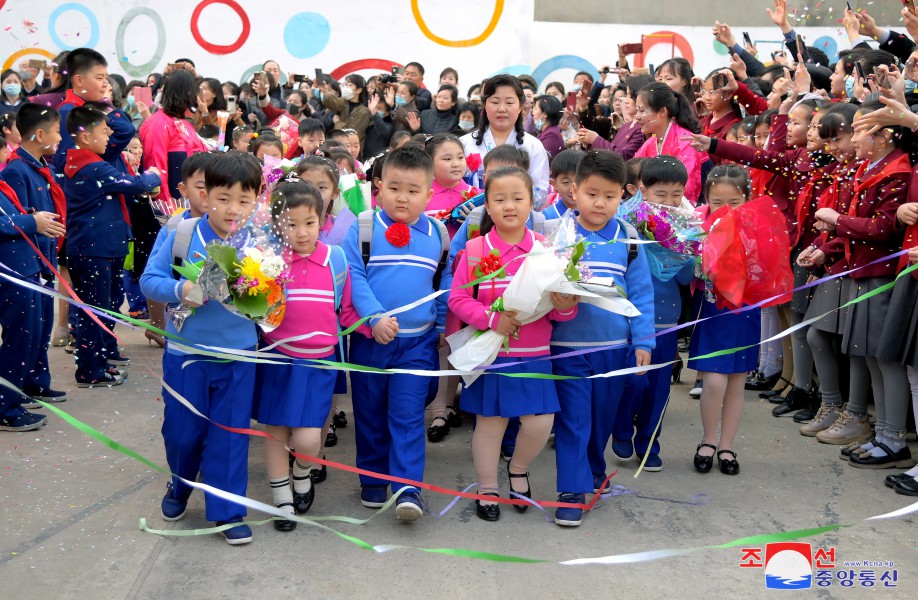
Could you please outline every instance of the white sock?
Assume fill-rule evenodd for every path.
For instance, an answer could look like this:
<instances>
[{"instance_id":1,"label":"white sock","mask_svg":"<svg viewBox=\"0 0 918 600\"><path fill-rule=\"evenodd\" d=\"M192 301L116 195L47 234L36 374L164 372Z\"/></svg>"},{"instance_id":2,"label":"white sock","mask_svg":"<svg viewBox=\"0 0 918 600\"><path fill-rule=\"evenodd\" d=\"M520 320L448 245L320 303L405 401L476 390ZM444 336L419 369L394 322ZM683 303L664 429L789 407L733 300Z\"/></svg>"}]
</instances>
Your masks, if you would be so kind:
<instances>
[{"instance_id":1,"label":"white sock","mask_svg":"<svg viewBox=\"0 0 918 600\"><path fill-rule=\"evenodd\" d=\"M918 478L918 464L907 471L904 473L912 477Z\"/></svg>"},{"instance_id":2,"label":"white sock","mask_svg":"<svg viewBox=\"0 0 918 600\"><path fill-rule=\"evenodd\" d=\"M312 465L302 466L297 459L293 466L293 490L298 494L306 494L311 490L312 484L310 476Z\"/></svg>"},{"instance_id":3,"label":"white sock","mask_svg":"<svg viewBox=\"0 0 918 600\"><path fill-rule=\"evenodd\" d=\"M290 477L276 479L268 479L272 490L272 495L275 506L292 515L294 514L293 499L293 493L290 486Z\"/></svg>"}]
</instances>

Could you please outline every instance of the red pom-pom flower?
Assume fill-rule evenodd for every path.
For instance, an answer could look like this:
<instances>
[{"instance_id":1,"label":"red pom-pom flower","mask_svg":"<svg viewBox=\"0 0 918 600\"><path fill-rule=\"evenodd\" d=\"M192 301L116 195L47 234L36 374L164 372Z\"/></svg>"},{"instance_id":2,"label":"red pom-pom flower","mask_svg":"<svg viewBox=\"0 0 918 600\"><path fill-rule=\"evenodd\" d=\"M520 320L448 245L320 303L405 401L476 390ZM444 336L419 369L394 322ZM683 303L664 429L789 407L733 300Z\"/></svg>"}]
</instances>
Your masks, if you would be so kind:
<instances>
[{"instance_id":1,"label":"red pom-pom flower","mask_svg":"<svg viewBox=\"0 0 918 600\"><path fill-rule=\"evenodd\" d=\"M394 246L400 248L408 245L410 238L410 231L409 227L402 223L394 223L387 228L385 235L387 241Z\"/></svg>"},{"instance_id":2,"label":"red pom-pom flower","mask_svg":"<svg viewBox=\"0 0 918 600\"><path fill-rule=\"evenodd\" d=\"M480 154L475 153L470 155L466 156L466 162L469 169L471 173L476 173L481 166L483 161Z\"/></svg>"}]
</instances>

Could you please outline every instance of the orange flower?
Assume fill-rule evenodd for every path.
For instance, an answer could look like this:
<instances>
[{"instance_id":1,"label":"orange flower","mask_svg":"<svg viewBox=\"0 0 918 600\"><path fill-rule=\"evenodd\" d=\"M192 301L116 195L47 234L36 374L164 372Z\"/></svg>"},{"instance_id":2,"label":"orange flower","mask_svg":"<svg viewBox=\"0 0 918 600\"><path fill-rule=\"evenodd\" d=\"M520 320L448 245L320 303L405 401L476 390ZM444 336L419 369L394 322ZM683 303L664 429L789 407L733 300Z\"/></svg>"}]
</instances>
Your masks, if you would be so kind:
<instances>
[{"instance_id":1,"label":"orange flower","mask_svg":"<svg viewBox=\"0 0 918 600\"><path fill-rule=\"evenodd\" d=\"M271 281L271 282L267 284L267 300L270 306L281 302L284 298L284 293L282 288L275 281Z\"/></svg>"}]
</instances>

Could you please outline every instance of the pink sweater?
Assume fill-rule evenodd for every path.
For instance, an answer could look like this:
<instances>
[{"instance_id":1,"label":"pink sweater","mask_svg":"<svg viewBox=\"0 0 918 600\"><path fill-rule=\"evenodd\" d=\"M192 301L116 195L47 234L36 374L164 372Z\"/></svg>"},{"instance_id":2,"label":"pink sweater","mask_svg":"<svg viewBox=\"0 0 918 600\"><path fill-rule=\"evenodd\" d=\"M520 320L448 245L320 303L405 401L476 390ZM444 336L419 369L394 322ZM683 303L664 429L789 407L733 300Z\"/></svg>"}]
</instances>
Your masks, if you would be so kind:
<instances>
[{"instance_id":1,"label":"pink sweater","mask_svg":"<svg viewBox=\"0 0 918 600\"><path fill-rule=\"evenodd\" d=\"M269 345L277 341L316 332L322 333L305 339L281 343L275 349L289 356L308 359L325 358L333 354L338 341L338 316L335 311L335 291L329 258L330 247L319 241L316 248L310 255L302 256L287 250L284 255L292 281L287 286L287 301L285 314L280 326L263 336ZM351 281L348 273L343 290L341 301L341 319L343 327L348 327L358 320L351 302Z\"/></svg>"},{"instance_id":2,"label":"pink sweater","mask_svg":"<svg viewBox=\"0 0 918 600\"><path fill-rule=\"evenodd\" d=\"M493 249L498 249L501 265L506 265L506 275L486 282L478 286L478 298L473 297L473 288L461 288L470 281L467 255L463 253L455 273L448 303L450 310L462 321L480 330L486 330L497 325L501 317L499 313L493 313L489 310L494 300L502 296L509 283L521 266L524 259L512 260L531 251L535 240L543 237L527 229L525 237L519 245L509 245L501 239L496 230L492 229L485 237L483 254L487 255ZM502 348L497 357L523 357L544 356L550 354L550 342L552 334L552 321L569 321L577 315L577 306L568 312L553 310L547 315L521 328L517 339L509 337L509 350Z\"/></svg>"},{"instance_id":3,"label":"pink sweater","mask_svg":"<svg viewBox=\"0 0 918 600\"><path fill-rule=\"evenodd\" d=\"M708 159L708 155L692 149L689 137L691 132L681 127L673 119L662 145L662 153L657 152L657 136L649 136L635 155L636 158L651 158L661 154L672 156L680 160L686 168L688 175L688 179L684 196L696 204L702 191L701 170L702 166Z\"/></svg>"},{"instance_id":4,"label":"pink sweater","mask_svg":"<svg viewBox=\"0 0 918 600\"><path fill-rule=\"evenodd\" d=\"M426 213L432 216L441 211L446 210L452 210L461 203L467 200L461 195L473 187L461 180L453 187L446 187L442 185L434 178L432 185L433 194L426 208ZM458 230L458 226L449 221L445 223L451 240Z\"/></svg>"}]
</instances>

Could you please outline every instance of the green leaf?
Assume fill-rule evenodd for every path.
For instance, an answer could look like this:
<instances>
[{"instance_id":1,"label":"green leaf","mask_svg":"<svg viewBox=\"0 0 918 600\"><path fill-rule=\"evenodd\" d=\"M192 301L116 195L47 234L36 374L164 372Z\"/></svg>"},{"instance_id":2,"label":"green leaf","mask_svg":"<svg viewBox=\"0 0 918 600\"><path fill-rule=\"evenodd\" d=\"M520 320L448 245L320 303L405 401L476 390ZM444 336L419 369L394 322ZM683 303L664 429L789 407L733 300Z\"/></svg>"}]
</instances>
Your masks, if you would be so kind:
<instances>
[{"instance_id":1,"label":"green leaf","mask_svg":"<svg viewBox=\"0 0 918 600\"><path fill-rule=\"evenodd\" d=\"M235 307L244 315L249 318L262 318L267 314L269 307L266 296L262 294L252 295L245 294L241 296L234 296L233 302Z\"/></svg>"},{"instance_id":2,"label":"green leaf","mask_svg":"<svg viewBox=\"0 0 918 600\"><path fill-rule=\"evenodd\" d=\"M618 285L615 286L616 291L622 298L627 299L627 294L622 286Z\"/></svg>"},{"instance_id":3,"label":"green leaf","mask_svg":"<svg viewBox=\"0 0 918 600\"><path fill-rule=\"evenodd\" d=\"M504 312L504 307L503 298L499 296L492 304L490 310L493 312Z\"/></svg>"},{"instance_id":4,"label":"green leaf","mask_svg":"<svg viewBox=\"0 0 918 600\"><path fill-rule=\"evenodd\" d=\"M184 278L193 282L196 282L204 264L204 261L199 261L177 266L179 265L172 265L172 268Z\"/></svg>"},{"instance_id":5,"label":"green leaf","mask_svg":"<svg viewBox=\"0 0 918 600\"><path fill-rule=\"evenodd\" d=\"M230 277L238 275L237 268L237 258L236 256L237 250L233 247L218 243L211 243L206 248L208 254L224 272Z\"/></svg>"},{"instance_id":6,"label":"green leaf","mask_svg":"<svg viewBox=\"0 0 918 600\"><path fill-rule=\"evenodd\" d=\"M342 196L346 204L353 214L357 215L366 210L366 203L359 185L359 180L356 185L348 190L341 191Z\"/></svg>"},{"instance_id":7,"label":"green leaf","mask_svg":"<svg viewBox=\"0 0 918 600\"><path fill-rule=\"evenodd\" d=\"M564 271L566 279L573 282L580 280L580 274L577 268L577 265L585 252L585 245L582 239L574 245L571 257Z\"/></svg>"}]
</instances>

